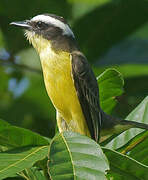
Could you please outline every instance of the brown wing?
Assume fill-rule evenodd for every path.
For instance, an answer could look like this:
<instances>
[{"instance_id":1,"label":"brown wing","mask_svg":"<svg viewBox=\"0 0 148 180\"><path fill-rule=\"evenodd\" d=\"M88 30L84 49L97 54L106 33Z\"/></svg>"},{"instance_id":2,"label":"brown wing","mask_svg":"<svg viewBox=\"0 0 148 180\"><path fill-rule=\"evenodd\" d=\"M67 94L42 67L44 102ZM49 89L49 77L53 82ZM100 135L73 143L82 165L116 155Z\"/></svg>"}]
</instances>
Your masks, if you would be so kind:
<instances>
[{"instance_id":1,"label":"brown wing","mask_svg":"<svg viewBox=\"0 0 148 180\"><path fill-rule=\"evenodd\" d=\"M89 129L91 136L94 140L98 141L99 135L100 134L101 118L100 108L99 101L99 91L97 81L93 72L91 68L86 59L82 53L78 51L75 51L71 53L72 57L72 73L74 81L74 83L77 93L82 110Z\"/></svg>"}]
</instances>

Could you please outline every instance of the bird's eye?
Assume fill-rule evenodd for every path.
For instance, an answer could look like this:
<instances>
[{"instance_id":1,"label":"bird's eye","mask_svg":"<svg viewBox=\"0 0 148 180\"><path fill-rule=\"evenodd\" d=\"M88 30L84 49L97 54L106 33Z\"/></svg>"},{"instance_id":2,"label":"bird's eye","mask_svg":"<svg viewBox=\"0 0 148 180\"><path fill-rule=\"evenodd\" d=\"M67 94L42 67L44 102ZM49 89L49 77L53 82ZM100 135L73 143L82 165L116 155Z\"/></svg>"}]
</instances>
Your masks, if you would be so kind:
<instances>
[{"instance_id":1,"label":"bird's eye","mask_svg":"<svg viewBox=\"0 0 148 180\"><path fill-rule=\"evenodd\" d=\"M43 22L39 21L36 23L36 27L39 29L44 29L46 26L47 25Z\"/></svg>"}]
</instances>

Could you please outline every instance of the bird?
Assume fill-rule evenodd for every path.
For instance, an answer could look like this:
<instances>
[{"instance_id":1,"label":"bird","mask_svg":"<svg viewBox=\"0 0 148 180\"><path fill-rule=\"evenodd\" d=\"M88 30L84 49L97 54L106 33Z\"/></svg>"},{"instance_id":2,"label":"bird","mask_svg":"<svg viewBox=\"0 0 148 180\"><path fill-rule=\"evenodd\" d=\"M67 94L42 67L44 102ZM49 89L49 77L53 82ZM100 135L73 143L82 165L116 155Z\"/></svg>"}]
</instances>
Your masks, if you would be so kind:
<instances>
[{"instance_id":1,"label":"bird","mask_svg":"<svg viewBox=\"0 0 148 180\"><path fill-rule=\"evenodd\" d=\"M46 89L52 103L56 110L56 116L59 132L70 131L76 132L89 137L98 142L102 142L113 135L118 133L118 134L130 128L140 128L148 130L148 124L141 123L133 121L130 121L114 117L105 113L100 107L99 94L99 87L95 76L90 65L87 60L84 54L81 52L76 40L76 38L70 26L64 18L60 16L53 14L47 14L39 14L28 20L10 23L10 24L24 29L26 37L36 50L40 58L43 74Z\"/></svg>"}]
</instances>

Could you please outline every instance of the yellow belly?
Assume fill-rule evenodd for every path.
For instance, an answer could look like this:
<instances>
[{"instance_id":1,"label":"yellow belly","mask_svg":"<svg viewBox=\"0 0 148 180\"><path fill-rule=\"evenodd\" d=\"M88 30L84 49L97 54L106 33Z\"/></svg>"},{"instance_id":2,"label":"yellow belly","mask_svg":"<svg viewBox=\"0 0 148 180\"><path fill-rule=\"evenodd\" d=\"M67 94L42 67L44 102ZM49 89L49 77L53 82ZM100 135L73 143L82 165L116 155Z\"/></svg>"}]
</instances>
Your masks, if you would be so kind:
<instances>
[{"instance_id":1,"label":"yellow belly","mask_svg":"<svg viewBox=\"0 0 148 180\"><path fill-rule=\"evenodd\" d=\"M80 105L74 85L71 72L71 64L70 55L71 54L63 52L65 53L62 53L57 56L53 56L52 59L50 57L47 61L47 57L46 60L42 58L41 61L42 65L45 84L47 92L54 106L58 112L66 122L68 126L69 129L75 132L89 136L90 136L90 134Z\"/></svg>"}]
</instances>

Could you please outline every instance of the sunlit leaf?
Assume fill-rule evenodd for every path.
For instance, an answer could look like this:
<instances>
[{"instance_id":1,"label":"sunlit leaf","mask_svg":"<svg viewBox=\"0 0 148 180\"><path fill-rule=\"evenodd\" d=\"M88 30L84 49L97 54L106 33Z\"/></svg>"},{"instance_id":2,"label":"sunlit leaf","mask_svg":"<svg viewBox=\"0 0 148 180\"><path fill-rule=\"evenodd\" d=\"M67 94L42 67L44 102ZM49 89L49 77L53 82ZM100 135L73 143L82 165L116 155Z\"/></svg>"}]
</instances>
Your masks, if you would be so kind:
<instances>
[{"instance_id":1,"label":"sunlit leaf","mask_svg":"<svg viewBox=\"0 0 148 180\"><path fill-rule=\"evenodd\" d=\"M117 103L116 97L121 95L123 92L124 81L122 76L121 73L114 69L107 69L107 70L103 72L99 77L98 75L98 81L100 97L100 103L102 108L106 113L110 113Z\"/></svg>"},{"instance_id":2,"label":"sunlit leaf","mask_svg":"<svg viewBox=\"0 0 148 180\"><path fill-rule=\"evenodd\" d=\"M34 146L41 145L47 145L49 144L49 140L48 140L42 136L41 136L38 134L26 129L10 125L4 121L2 120L0 120L0 145L7 147L9 150L9 148L13 148L23 146L27 146L32 145L30 146L36 145Z\"/></svg>"},{"instance_id":3,"label":"sunlit leaf","mask_svg":"<svg viewBox=\"0 0 148 180\"><path fill-rule=\"evenodd\" d=\"M49 161L48 165L49 169L49 172L51 179L56 180L84 179L87 180L94 179L98 179L105 180L106 178L105 176L106 172L109 168L108 162L101 149L99 145L88 137L80 135L76 133L70 132L66 132L61 134L56 135L52 142L51 141L49 156Z\"/></svg>"},{"instance_id":4,"label":"sunlit leaf","mask_svg":"<svg viewBox=\"0 0 148 180\"><path fill-rule=\"evenodd\" d=\"M110 169L109 173L111 177L116 180L147 180L147 178L148 166L146 166L131 158L127 156L113 150L105 148L103 148L103 150L107 157L110 163Z\"/></svg>"},{"instance_id":5,"label":"sunlit leaf","mask_svg":"<svg viewBox=\"0 0 148 180\"><path fill-rule=\"evenodd\" d=\"M48 146L39 146L37 147L31 147L17 148L12 151L2 152L0 154L0 179L3 179L19 172L25 169L25 168L29 168L33 166L33 164L39 160L40 160L46 157L48 150Z\"/></svg>"},{"instance_id":6,"label":"sunlit leaf","mask_svg":"<svg viewBox=\"0 0 148 180\"><path fill-rule=\"evenodd\" d=\"M118 149L118 152L121 152L122 154L126 154L130 152L130 156L131 155L131 151L134 151L132 150L138 146L140 146L142 142L146 141L148 138L148 131L144 131L140 133L133 138L129 141L125 145Z\"/></svg>"},{"instance_id":7,"label":"sunlit leaf","mask_svg":"<svg viewBox=\"0 0 148 180\"><path fill-rule=\"evenodd\" d=\"M22 172L19 173L19 175L25 178L28 178L30 180L47 180L45 176L44 175L43 171L40 170L35 167L31 167L33 168L27 168Z\"/></svg>"},{"instance_id":8,"label":"sunlit leaf","mask_svg":"<svg viewBox=\"0 0 148 180\"><path fill-rule=\"evenodd\" d=\"M128 120L135 121L139 122L146 123L148 124L148 97L146 97L134 110L130 113L126 119ZM108 144L107 145L108 148L117 149L123 146L131 139L141 132L144 131L138 128L134 128L129 130L128 130L120 135L114 139Z\"/></svg>"},{"instance_id":9,"label":"sunlit leaf","mask_svg":"<svg viewBox=\"0 0 148 180\"><path fill-rule=\"evenodd\" d=\"M148 166L148 155L147 157L148 151L148 132L144 132L146 133L143 133L143 135L140 140L143 138L143 142L142 140L141 143L137 144L131 151L130 153L130 157L131 157L144 164Z\"/></svg>"}]
</instances>

